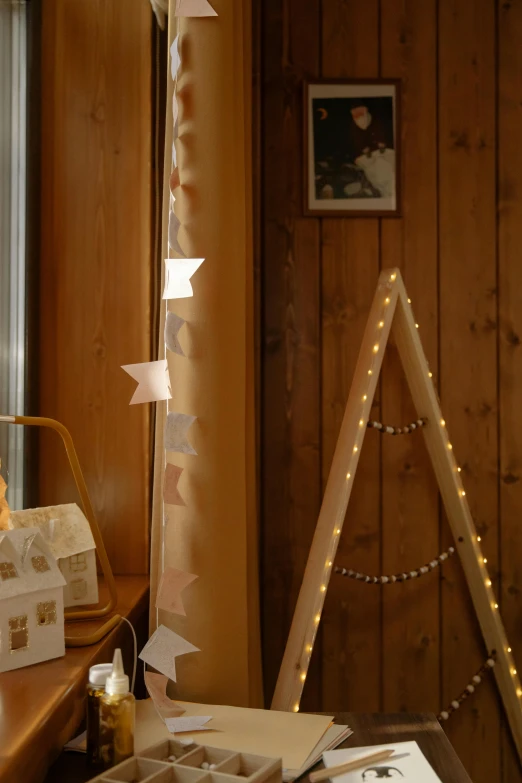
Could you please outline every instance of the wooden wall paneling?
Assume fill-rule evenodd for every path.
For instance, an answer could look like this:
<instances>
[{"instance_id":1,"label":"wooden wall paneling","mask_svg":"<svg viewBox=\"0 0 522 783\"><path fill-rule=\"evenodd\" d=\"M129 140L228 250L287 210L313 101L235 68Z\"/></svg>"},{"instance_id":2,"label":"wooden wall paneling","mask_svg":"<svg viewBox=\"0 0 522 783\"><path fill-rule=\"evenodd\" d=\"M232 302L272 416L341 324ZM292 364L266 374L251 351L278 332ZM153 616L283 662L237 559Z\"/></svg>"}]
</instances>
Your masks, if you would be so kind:
<instances>
[{"instance_id":1,"label":"wooden wall paneling","mask_svg":"<svg viewBox=\"0 0 522 783\"><path fill-rule=\"evenodd\" d=\"M498 587L497 464L497 354L495 116L495 7L491 0L439 0L439 172L440 260L440 381L442 405L468 497L494 586ZM453 560L445 567L442 594L442 697L446 703L457 695L486 656L458 559ZM474 783L499 780L499 709L493 679L482 686L473 703L463 706L445 728ZM444 544L451 543L446 522Z\"/></svg>"},{"instance_id":2,"label":"wooden wall paneling","mask_svg":"<svg viewBox=\"0 0 522 783\"><path fill-rule=\"evenodd\" d=\"M499 394L500 458L500 540L501 562L500 608L518 670L522 671L522 630L520 622L520 597L522 589L522 573L520 553L522 549L522 529L520 522L522 515L522 432L520 426L520 390L522 386L522 276L520 266L520 250L522 239L522 154L518 141L522 134L522 119L520 85L522 78L522 7L518 3L497 2L498 22L498 182L499 260L498 269L499 291ZM509 734L504 724L502 750L503 783L520 782L522 778L520 763Z\"/></svg>"},{"instance_id":3,"label":"wooden wall paneling","mask_svg":"<svg viewBox=\"0 0 522 783\"><path fill-rule=\"evenodd\" d=\"M148 406L128 406L135 383L120 369L120 365L150 359L151 63L151 10L147 0L47 0L43 3L42 72L42 210L40 328L40 413L60 420L71 430L112 565L116 573L147 573L148 551L150 451ZM40 449L40 504L50 504L76 500L73 478L56 435L44 433Z\"/></svg>"},{"instance_id":4,"label":"wooden wall paneling","mask_svg":"<svg viewBox=\"0 0 522 783\"><path fill-rule=\"evenodd\" d=\"M403 218L381 220L381 264L383 268L400 266L420 329L420 335L436 383L438 334L437 313L437 148L436 1L430 0L420 3L413 0L390 0L381 5L381 76L388 78L400 78L402 85L401 121L403 158L402 167ZM439 630L439 571L426 578L383 588L383 709L390 712L401 710L437 710L439 706L440 635ZM390 437L374 432L368 436L382 439L382 573L386 574L412 570L432 560L439 552L439 512L438 489L420 431L409 436ZM385 356L382 379L382 421L400 426L417 418L396 349L390 341Z\"/></svg>"},{"instance_id":5,"label":"wooden wall paneling","mask_svg":"<svg viewBox=\"0 0 522 783\"><path fill-rule=\"evenodd\" d=\"M319 220L302 217L302 131L301 96L303 78L317 76L319 60L319 0L309 0L305 5L296 0L267 0L263 5L263 53L264 87L262 111L263 119L263 296L264 300L262 494L263 543L262 552L263 641L265 700L270 705L321 502L320 439L320 390L319 275L320 263ZM301 709L320 709L320 683L321 649L319 639L309 671Z\"/></svg>"},{"instance_id":6,"label":"wooden wall paneling","mask_svg":"<svg viewBox=\"0 0 522 783\"><path fill-rule=\"evenodd\" d=\"M322 222L322 453L323 487L326 482L355 366L379 271L379 222L373 218L354 219L324 218ZM340 710L349 705L352 710L376 711L381 707L381 606L379 586L373 592L365 585L334 576L330 582L321 623L323 634L323 709ZM340 3L335 0L322 0L322 77L372 78L378 75L379 63L378 47L379 7L377 0L355 0L349 3ZM378 573L380 566L380 508L379 471L380 441L366 438L335 562L370 573ZM379 402L377 393L374 408L375 416L379 416Z\"/></svg>"}]
</instances>

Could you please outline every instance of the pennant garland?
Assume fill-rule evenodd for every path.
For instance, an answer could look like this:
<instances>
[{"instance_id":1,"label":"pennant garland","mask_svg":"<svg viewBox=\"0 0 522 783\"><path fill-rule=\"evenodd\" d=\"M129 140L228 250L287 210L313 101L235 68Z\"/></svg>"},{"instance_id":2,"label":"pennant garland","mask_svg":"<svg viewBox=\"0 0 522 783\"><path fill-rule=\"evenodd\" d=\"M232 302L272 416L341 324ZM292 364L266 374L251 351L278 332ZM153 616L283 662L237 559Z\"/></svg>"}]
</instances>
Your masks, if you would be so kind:
<instances>
[{"instance_id":1,"label":"pennant garland","mask_svg":"<svg viewBox=\"0 0 522 783\"><path fill-rule=\"evenodd\" d=\"M169 678L176 681L175 657L200 650L165 626L160 624L139 655L140 659L161 673L145 672L145 683L157 711L172 732L191 730L203 730L210 717L182 718L184 709L168 698L166 691ZM171 174L169 178L170 200L168 231L169 258L165 260L165 285L163 296L164 300L193 297L193 290L190 279L205 259L188 259L179 242L178 236L181 223L174 210L175 197L174 191L182 185L178 166L176 145L179 109L177 98L177 81L182 59L179 38L177 34L170 48L170 72L174 84L172 100L173 134ZM138 384L129 404L136 404L172 399L166 358L156 361L121 366ZM165 568L162 574L156 597L156 609L186 616L181 594L198 576L173 568ZM198 454L188 440L187 432L197 417L172 411L168 412L165 427L165 450L192 455ZM165 467L163 490L164 505L186 506L177 486L184 469L168 462ZM185 323L185 319L167 310L164 333L165 349L182 357L186 356L178 340L178 333ZM218 15L207 0L176 0L174 16L179 17L212 17ZM166 0L150 0L159 24L163 27L167 6ZM164 525L168 524L168 515L163 512ZM171 251L178 257L170 258Z\"/></svg>"}]
</instances>

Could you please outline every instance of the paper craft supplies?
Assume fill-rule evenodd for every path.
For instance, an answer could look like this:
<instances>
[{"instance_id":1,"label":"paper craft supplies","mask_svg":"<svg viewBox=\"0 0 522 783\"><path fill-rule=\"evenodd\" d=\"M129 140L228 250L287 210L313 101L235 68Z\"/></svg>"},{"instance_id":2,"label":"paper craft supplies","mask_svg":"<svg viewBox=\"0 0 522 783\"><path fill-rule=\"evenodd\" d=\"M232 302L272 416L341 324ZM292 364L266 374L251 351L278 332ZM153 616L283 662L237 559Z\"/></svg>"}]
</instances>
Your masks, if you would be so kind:
<instances>
[{"instance_id":1,"label":"paper craft supplies","mask_svg":"<svg viewBox=\"0 0 522 783\"><path fill-rule=\"evenodd\" d=\"M229 748L240 753L249 753L283 760L283 767L294 770L299 769L310 755L331 724L332 716L327 716L253 709L216 705L197 704L189 702L175 702L185 709L183 717L200 716L213 716L207 727L212 731L185 734L181 736L215 748ZM151 700L143 700L136 703L136 722L135 747L137 752L146 749L159 739L172 737L163 721L159 718Z\"/></svg>"},{"instance_id":2,"label":"paper craft supplies","mask_svg":"<svg viewBox=\"0 0 522 783\"><path fill-rule=\"evenodd\" d=\"M396 780L405 783L442 783L440 779L435 773L415 741L329 751L323 753L323 760L326 767L333 767L380 750L394 750L394 755L391 759L335 777L335 783L367 783L384 778Z\"/></svg>"}]
</instances>

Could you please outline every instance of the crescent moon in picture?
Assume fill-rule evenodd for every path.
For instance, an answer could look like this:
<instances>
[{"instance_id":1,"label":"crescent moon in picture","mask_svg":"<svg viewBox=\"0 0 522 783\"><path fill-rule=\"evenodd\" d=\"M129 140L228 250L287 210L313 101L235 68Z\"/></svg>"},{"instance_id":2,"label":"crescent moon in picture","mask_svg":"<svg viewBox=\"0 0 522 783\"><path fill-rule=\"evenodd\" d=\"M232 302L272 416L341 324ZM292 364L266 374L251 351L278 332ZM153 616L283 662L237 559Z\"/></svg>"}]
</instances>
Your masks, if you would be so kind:
<instances>
[{"instance_id":1,"label":"crescent moon in picture","mask_svg":"<svg viewBox=\"0 0 522 783\"><path fill-rule=\"evenodd\" d=\"M320 120L324 120L328 117L328 113L326 109L322 108L318 108L318 112L320 112Z\"/></svg>"}]
</instances>

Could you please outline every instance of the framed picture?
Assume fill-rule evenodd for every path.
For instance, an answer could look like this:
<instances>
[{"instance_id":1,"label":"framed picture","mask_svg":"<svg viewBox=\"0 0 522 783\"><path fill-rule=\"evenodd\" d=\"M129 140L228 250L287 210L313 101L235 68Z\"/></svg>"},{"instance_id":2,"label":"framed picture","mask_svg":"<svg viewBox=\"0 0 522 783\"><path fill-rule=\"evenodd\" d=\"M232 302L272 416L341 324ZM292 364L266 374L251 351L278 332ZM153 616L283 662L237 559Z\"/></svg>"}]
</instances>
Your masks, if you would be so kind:
<instances>
[{"instance_id":1,"label":"framed picture","mask_svg":"<svg viewBox=\"0 0 522 783\"><path fill-rule=\"evenodd\" d=\"M305 121L305 178L304 189L306 214L324 216L398 216L400 212L400 137L399 114L400 86L397 80L324 80L305 83L304 117Z\"/></svg>"}]
</instances>

